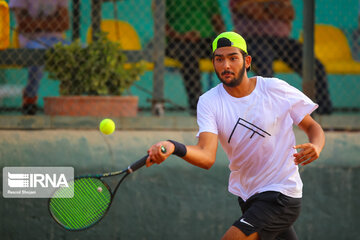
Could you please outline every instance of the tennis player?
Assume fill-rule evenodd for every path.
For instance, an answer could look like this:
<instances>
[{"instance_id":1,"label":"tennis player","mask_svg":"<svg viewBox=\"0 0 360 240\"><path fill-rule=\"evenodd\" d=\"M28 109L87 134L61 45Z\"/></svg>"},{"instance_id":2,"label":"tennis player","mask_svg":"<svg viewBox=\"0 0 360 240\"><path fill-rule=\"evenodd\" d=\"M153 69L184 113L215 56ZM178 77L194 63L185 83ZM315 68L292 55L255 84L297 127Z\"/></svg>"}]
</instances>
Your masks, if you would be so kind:
<instances>
[{"instance_id":1,"label":"tennis player","mask_svg":"<svg viewBox=\"0 0 360 240\"><path fill-rule=\"evenodd\" d=\"M221 83L201 96L198 103L197 118L199 128L197 145L187 146L174 140L162 141L150 147L148 153L147 166L164 161L170 154L174 154L194 165L203 168L208 169L214 164L219 140L230 162L229 191L238 197L238 201L243 213L233 224L224 235L222 239L259 239L263 240L280 239L292 240L297 238L293 225L300 213L302 193L302 183L298 170L298 165L306 165L317 159L325 143L325 137L322 128L310 115L318 106L300 91L283 81L276 78L266 78L259 76L248 78L247 71L250 67L252 58L248 54L245 40L238 34L233 32L223 32L213 42L213 64L217 75ZM308 135L309 142L296 146L293 128L294 123ZM165 154L161 152L161 145L168 149Z\"/></svg>"}]
</instances>

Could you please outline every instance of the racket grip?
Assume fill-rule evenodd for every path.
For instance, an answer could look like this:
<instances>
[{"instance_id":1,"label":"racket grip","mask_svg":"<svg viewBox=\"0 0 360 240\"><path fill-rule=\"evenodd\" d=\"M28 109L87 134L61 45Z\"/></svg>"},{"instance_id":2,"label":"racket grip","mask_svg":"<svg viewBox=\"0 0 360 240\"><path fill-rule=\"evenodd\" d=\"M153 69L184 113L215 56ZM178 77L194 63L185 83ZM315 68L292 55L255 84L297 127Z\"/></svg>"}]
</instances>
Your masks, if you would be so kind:
<instances>
[{"instance_id":1,"label":"racket grip","mask_svg":"<svg viewBox=\"0 0 360 240\"><path fill-rule=\"evenodd\" d=\"M147 155L143 157L139 160L135 162L129 166L127 171L129 172L127 173L131 173L137 170L142 167L146 164L146 161L149 155Z\"/></svg>"}]
</instances>

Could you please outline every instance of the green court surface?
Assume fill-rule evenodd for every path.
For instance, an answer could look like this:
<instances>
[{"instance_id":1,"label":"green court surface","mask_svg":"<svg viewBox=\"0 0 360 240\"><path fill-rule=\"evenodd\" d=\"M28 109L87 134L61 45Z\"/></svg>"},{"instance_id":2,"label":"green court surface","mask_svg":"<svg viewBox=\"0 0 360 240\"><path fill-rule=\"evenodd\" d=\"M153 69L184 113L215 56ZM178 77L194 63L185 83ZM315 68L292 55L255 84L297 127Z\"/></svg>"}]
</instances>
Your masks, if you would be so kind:
<instances>
[{"instance_id":1,"label":"green court surface","mask_svg":"<svg viewBox=\"0 0 360 240\"><path fill-rule=\"evenodd\" d=\"M162 164L140 169L128 177L121 186L107 215L99 224L85 232L69 232L63 229L50 217L47 207L48 199L20 199L0 198L2 216L0 232L3 239L177 239L220 239L222 235L241 214L236 197L227 192L228 171L228 162L223 151L219 148L215 165L208 171L190 165L176 156L172 156ZM157 141L170 138L188 144L195 144L196 124L195 118L187 117L141 117L134 119L114 119L118 127L114 134L107 136L102 135L97 129L97 120L86 118L78 119L77 130L65 124L73 119L47 119L43 117L13 117L14 126L0 130L0 153L2 166L72 166L75 170L75 175L94 174L122 169L146 154L147 148ZM304 196L302 213L294 226L301 240L325 239L356 239L359 234L359 202L360 190L357 186L360 179L359 167L360 139L360 132L326 131L327 143L318 161L299 169L304 182ZM295 128L296 138L298 143L307 141L305 134ZM41 121L43 126L58 126L52 130L39 127ZM109 184L112 188L119 179L110 179ZM32 131L20 129L20 124ZM0 117L2 127L3 121L5 117Z\"/></svg>"}]
</instances>

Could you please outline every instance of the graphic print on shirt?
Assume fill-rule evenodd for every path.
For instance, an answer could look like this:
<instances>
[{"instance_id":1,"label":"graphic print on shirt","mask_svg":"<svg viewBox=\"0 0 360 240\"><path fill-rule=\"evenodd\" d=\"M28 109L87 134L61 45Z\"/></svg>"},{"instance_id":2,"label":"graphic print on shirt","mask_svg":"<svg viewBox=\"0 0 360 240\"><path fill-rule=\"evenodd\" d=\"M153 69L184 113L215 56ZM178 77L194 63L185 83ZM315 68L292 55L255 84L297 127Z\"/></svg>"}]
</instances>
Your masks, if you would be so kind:
<instances>
[{"instance_id":1,"label":"graphic print on shirt","mask_svg":"<svg viewBox=\"0 0 360 240\"><path fill-rule=\"evenodd\" d=\"M228 143L230 143L232 137L238 125L242 126L252 131L252 133L250 137L250 140L254 135L255 133L264 138L267 136L265 135L271 136L271 134L253 124L247 121L246 120L239 117L239 118L236 123L234 127L228 140Z\"/></svg>"}]
</instances>

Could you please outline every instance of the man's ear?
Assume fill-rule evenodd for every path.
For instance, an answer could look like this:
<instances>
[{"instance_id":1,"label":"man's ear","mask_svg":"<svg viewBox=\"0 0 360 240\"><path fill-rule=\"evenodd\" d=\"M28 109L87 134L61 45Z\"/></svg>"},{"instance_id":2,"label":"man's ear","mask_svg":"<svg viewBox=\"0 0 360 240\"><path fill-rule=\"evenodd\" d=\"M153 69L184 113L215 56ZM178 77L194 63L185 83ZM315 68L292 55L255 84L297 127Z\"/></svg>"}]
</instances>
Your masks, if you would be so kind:
<instances>
[{"instance_id":1,"label":"man's ear","mask_svg":"<svg viewBox=\"0 0 360 240\"><path fill-rule=\"evenodd\" d=\"M252 57L249 55L248 54L245 58L245 67L246 69L250 68L252 60Z\"/></svg>"}]
</instances>

